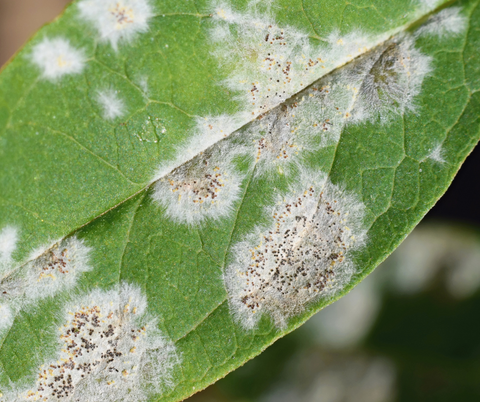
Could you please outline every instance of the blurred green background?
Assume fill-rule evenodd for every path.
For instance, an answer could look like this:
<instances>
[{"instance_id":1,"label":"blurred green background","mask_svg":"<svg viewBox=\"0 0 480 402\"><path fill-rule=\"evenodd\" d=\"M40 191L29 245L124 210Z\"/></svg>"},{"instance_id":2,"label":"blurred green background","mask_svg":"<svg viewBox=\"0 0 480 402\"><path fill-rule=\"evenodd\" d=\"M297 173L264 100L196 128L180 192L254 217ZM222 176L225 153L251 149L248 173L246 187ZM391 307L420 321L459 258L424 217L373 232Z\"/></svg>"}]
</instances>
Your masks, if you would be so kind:
<instances>
[{"instance_id":1,"label":"blurred green background","mask_svg":"<svg viewBox=\"0 0 480 402\"><path fill-rule=\"evenodd\" d=\"M189 402L430 402L480 402L480 196L477 176L480 169L480 150L476 149L467 160L448 192L392 256L347 296L320 312L299 329L278 341L258 357L202 392L190 398ZM0 65L4 64L36 30L59 14L69 0L0 0Z\"/></svg>"}]
</instances>

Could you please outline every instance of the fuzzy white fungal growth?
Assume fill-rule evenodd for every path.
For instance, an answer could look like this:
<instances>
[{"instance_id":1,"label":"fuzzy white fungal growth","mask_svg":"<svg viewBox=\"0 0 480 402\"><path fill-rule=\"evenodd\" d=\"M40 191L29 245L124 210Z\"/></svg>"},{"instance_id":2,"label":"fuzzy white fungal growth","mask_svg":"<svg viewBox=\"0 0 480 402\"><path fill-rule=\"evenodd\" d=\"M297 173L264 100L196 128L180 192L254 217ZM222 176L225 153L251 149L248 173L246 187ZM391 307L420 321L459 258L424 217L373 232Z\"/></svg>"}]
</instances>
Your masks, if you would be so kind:
<instances>
[{"instance_id":1,"label":"fuzzy white fungal growth","mask_svg":"<svg viewBox=\"0 0 480 402\"><path fill-rule=\"evenodd\" d=\"M186 157L190 158L207 149L221 140L225 138L235 130L241 127L238 116L221 115L219 116L210 116L197 119L196 130L195 134L185 147L182 148L183 153Z\"/></svg>"},{"instance_id":2,"label":"fuzzy white fungal growth","mask_svg":"<svg viewBox=\"0 0 480 402\"><path fill-rule=\"evenodd\" d=\"M371 41L356 32L342 37L334 32L328 38L330 45L325 48L310 46L308 36L290 27L280 28L273 21L272 17L255 11L255 5L250 4L250 12L241 14L224 5L217 5L214 15L215 27L210 34L217 45L216 54L220 60L235 66L233 74L226 83L230 88L243 92L246 109L231 116L225 115L198 120L196 131L187 144L179 146L176 159L161 166L154 180L162 179L154 196L175 220L193 224L205 219L221 215L212 207L206 210L204 205L198 205L188 212L196 190L191 187L202 174L187 175L180 169L169 191L165 177L175 169L233 133L232 137L241 142L244 150L249 150L255 161L255 176L276 173L285 174L301 170L306 155L338 142L346 124L356 124L370 120L386 124L396 116L416 111L415 97L420 93L424 79L431 71L431 58L416 50L413 36L405 34L387 41L368 52ZM315 77L322 76L321 68L332 69L360 54L365 54L345 66L315 81ZM177 181L188 176L188 180L180 187ZM173 202L172 190L181 196ZM239 129L250 120L245 129ZM190 162L188 170L193 170Z\"/></svg>"},{"instance_id":3,"label":"fuzzy white fungal growth","mask_svg":"<svg viewBox=\"0 0 480 402\"><path fill-rule=\"evenodd\" d=\"M157 327L156 321L146 314L147 303L139 288L131 285L124 284L109 291L95 290L86 296L81 297L67 306L57 335L59 352L55 358L40 366L34 378L34 386L12 390L5 395L5 401L55 401L59 400L72 401L107 402L125 401L130 402L145 401L151 396L160 393L172 385L172 371L179 360L173 345L164 339Z\"/></svg>"},{"instance_id":4,"label":"fuzzy white fungal growth","mask_svg":"<svg viewBox=\"0 0 480 402\"><path fill-rule=\"evenodd\" d=\"M438 6L439 6L442 1L443 0L418 0L419 6L420 4L420 9L424 12L426 11L433 10Z\"/></svg>"},{"instance_id":5,"label":"fuzzy white fungal growth","mask_svg":"<svg viewBox=\"0 0 480 402\"><path fill-rule=\"evenodd\" d=\"M75 237L69 237L51 245L34 251L30 256L29 262L14 270L10 263L5 265L0 278L0 306L7 305L17 312L26 306L31 306L37 300L53 296L60 292L74 288L81 274L91 269L88 263L88 256L90 249L80 240Z\"/></svg>"},{"instance_id":6,"label":"fuzzy white fungal growth","mask_svg":"<svg viewBox=\"0 0 480 402\"><path fill-rule=\"evenodd\" d=\"M358 90L351 118L352 122L358 122L375 119L379 117L382 122L387 122L392 116L417 111L414 99L420 92L424 79L431 71L431 58L424 55L414 47L414 39L409 36L400 36L365 57L342 70L339 80L346 83Z\"/></svg>"},{"instance_id":7,"label":"fuzzy white fungal growth","mask_svg":"<svg viewBox=\"0 0 480 402\"><path fill-rule=\"evenodd\" d=\"M13 323L14 315L9 304L2 302L0 302L0 335L1 335L3 331L10 328Z\"/></svg>"},{"instance_id":8,"label":"fuzzy white fungal growth","mask_svg":"<svg viewBox=\"0 0 480 402\"><path fill-rule=\"evenodd\" d=\"M146 97L148 100L149 90L148 81L148 77L146 76L142 76L137 79L137 81L138 85L142 91L145 98Z\"/></svg>"},{"instance_id":9,"label":"fuzzy white fungal growth","mask_svg":"<svg viewBox=\"0 0 480 402\"><path fill-rule=\"evenodd\" d=\"M11 261L13 252L15 251L18 240L18 229L12 226L8 226L3 228L0 232L0 273Z\"/></svg>"},{"instance_id":10,"label":"fuzzy white fungal growth","mask_svg":"<svg viewBox=\"0 0 480 402\"><path fill-rule=\"evenodd\" d=\"M149 0L81 0L78 5L81 17L94 25L98 32L102 41L108 41L115 50L117 50L119 42L130 42L140 33L147 32L149 21L153 15L153 10Z\"/></svg>"},{"instance_id":11,"label":"fuzzy white fungal growth","mask_svg":"<svg viewBox=\"0 0 480 402\"><path fill-rule=\"evenodd\" d=\"M161 178L167 175L178 166L194 158L211 147L215 144L223 139L242 126L239 115L227 116L229 115L221 115L216 117L210 116L197 119L193 135L188 140L186 143L180 145L177 150L177 155L175 159L166 162L161 165L157 171L152 181L156 181Z\"/></svg>"},{"instance_id":12,"label":"fuzzy white fungal growth","mask_svg":"<svg viewBox=\"0 0 480 402\"><path fill-rule=\"evenodd\" d=\"M329 71L343 64L371 48L382 39L378 38L372 41L360 33L353 33L344 37L334 34L329 39L329 44L322 46L313 46L308 35L291 27L277 25L271 13L261 13L257 11L257 2L251 2L249 11L244 13L236 12L227 4L218 4L213 7L213 16L215 24L211 31L210 37L215 46L214 54L223 65L234 66L233 74L225 81L226 87L238 92L239 98L243 103L246 115L252 117L263 113L281 103Z\"/></svg>"},{"instance_id":13,"label":"fuzzy white fungal growth","mask_svg":"<svg viewBox=\"0 0 480 402\"><path fill-rule=\"evenodd\" d=\"M342 288L354 272L354 268L351 258L351 251L362 246L365 240L365 232L363 225L364 205L342 189L311 174L303 173L301 179L289 196L267 211L271 223L256 229L246 240L234 246L235 261L228 266L224 276L232 311L240 323L247 328L254 328L262 314L271 315L278 327L284 327L288 318L302 312L308 303L320 297L328 297Z\"/></svg>"},{"instance_id":14,"label":"fuzzy white fungal growth","mask_svg":"<svg viewBox=\"0 0 480 402\"><path fill-rule=\"evenodd\" d=\"M49 80L53 81L65 75L81 73L84 68L86 60L83 50L74 48L67 39L61 38L56 38L52 39L46 38L39 43L35 45L31 54L31 61L40 68L43 77Z\"/></svg>"},{"instance_id":15,"label":"fuzzy white fungal growth","mask_svg":"<svg viewBox=\"0 0 480 402\"><path fill-rule=\"evenodd\" d=\"M90 250L83 242L75 237L71 237L53 244L47 248L43 248L35 251L31 254L29 263L14 270L10 261L2 267L0 282L0 331L10 327L14 318L22 308L33 305L35 301L51 296L74 287L79 279L80 274L91 269L88 263L88 254ZM12 246L6 249L11 250ZM11 234L8 238L12 238Z\"/></svg>"},{"instance_id":16,"label":"fuzzy white fungal growth","mask_svg":"<svg viewBox=\"0 0 480 402\"><path fill-rule=\"evenodd\" d=\"M126 109L124 101L118 96L118 92L112 89L105 90L98 91L97 101L101 105L103 117L107 120L112 120L123 115Z\"/></svg>"},{"instance_id":17,"label":"fuzzy white fungal growth","mask_svg":"<svg viewBox=\"0 0 480 402\"><path fill-rule=\"evenodd\" d=\"M19 307L20 303L21 300L25 290L25 280L15 271L5 271L0 280L0 304L8 303L9 305L14 304Z\"/></svg>"},{"instance_id":18,"label":"fuzzy white fungal growth","mask_svg":"<svg viewBox=\"0 0 480 402\"><path fill-rule=\"evenodd\" d=\"M467 24L467 20L466 16L462 14L462 9L459 7L449 7L431 16L416 32L416 36L422 36L424 35L435 36L441 39L450 36L457 36L466 30Z\"/></svg>"},{"instance_id":19,"label":"fuzzy white fungal growth","mask_svg":"<svg viewBox=\"0 0 480 402\"><path fill-rule=\"evenodd\" d=\"M16 280L10 276L10 272L13 260L12 256L16 248L18 240L18 229L11 226L6 226L0 232L0 335L6 330L10 328L13 323L14 317L14 313L12 310L11 299L17 295L18 289L21 289L21 284Z\"/></svg>"},{"instance_id":20,"label":"fuzzy white fungal growth","mask_svg":"<svg viewBox=\"0 0 480 402\"><path fill-rule=\"evenodd\" d=\"M20 275L24 284L22 291L25 299L29 302L54 295L59 292L73 288L78 280L81 274L92 269L88 262L88 257L90 250L83 242L75 237L70 237L59 242L50 247L39 256L28 263L23 269Z\"/></svg>"},{"instance_id":21,"label":"fuzzy white fungal growth","mask_svg":"<svg viewBox=\"0 0 480 402\"><path fill-rule=\"evenodd\" d=\"M356 93L352 88L338 81L334 84L321 80L318 85L314 86L294 97L264 116L262 116L249 125L244 134L246 146L253 144L253 151L256 163L256 175L276 173L285 174L290 173L292 167L300 170L303 163L303 156L307 153L311 153L323 147L331 145L338 141L343 127L347 124L349 115L355 103Z\"/></svg>"},{"instance_id":22,"label":"fuzzy white fungal growth","mask_svg":"<svg viewBox=\"0 0 480 402\"><path fill-rule=\"evenodd\" d=\"M173 171L172 173L161 179L156 183L153 198L161 204L170 218L178 222L192 225L200 223L206 220L215 220L227 216L231 213L235 201L239 200L240 188L242 178L233 166L233 160L236 154L234 150L219 146L213 151L207 151Z\"/></svg>"},{"instance_id":23,"label":"fuzzy white fungal growth","mask_svg":"<svg viewBox=\"0 0 480 402\"><path fill-rule=\"evenodd\" d=\"M193 134L188 142L178 147L176 158L161 165L152 181L166 176L174 169L238 130L248 123L245 147L253 146L257 166L256 175L274 172L286 173L288 169L301 163L306 152L313 152L338 141L345 125L379 119L383 123L388 122L393 116L416 110L414 99L419 93L424 79L430 71L430 58L415 49L413 36L405 35L387 41L389 34L370 38L356 31L343 36L335 32L328 36L327 44L313 46L308 35L288 26L281 27L276 24L267 4L260 5L268 12L259 12L260 2L251 1L246 12L235 11L229 4L219 3L212 6L213 24L210 37L215 46L214 53L222 65L234 66L232 74L223 82L228 88L237 92L243 108L234 114L199 119ZM337 68L363 55L346 66ZM334 73L326 74L335 69Z\"/></svg>"},{"instance_id":24,"label":"fuzzy white fungal growth","mask_svg":"<svg viewBox=\"0 0 480 402\"><path fill-rule=\"evenodd\" d=\"M293 168L301 169L306 154L317 151L321 148L337 143L346 125L379 119L381 123L386 123L393 117L415 109L414 98L420 91L424 78L430 70L430 59L413 48L412 37L403 37L389 42L381 47L347 66L319 80L311 86L255 120L242 133L246 147L250 147L256 161L256 174L287 173Z\"/></svg>"},{"instance_id":25,"label":"fuzzy white fungal growth","mask_svg":"<svg viewBox=\"0 0 480 402\"><path fill-rule=\"evenodd\" d=\"M442 146L442 144L437 145L427 157L426 159L430 159L436 162L440 163L444 163L445 161L444 156L444 152Z\"/></svg>"},{"instance_id":26,"label":"fuzzy white fungal growth","mask_svg":"<svg viewBox=\"0 0 480 402\"><path fill-rule=\"evenodd\" d=\"M290 167L295 165L301 161L301 155L307 146L311 137L299 135L291 121L291 116L294 112L290 111L290 106L286 106L282 111L276 110L250 125L247 131L246 141L253 142L256 166L256 175L260 175L275 173L285 174L290 172Z\"/></svg>"}]
</instances>

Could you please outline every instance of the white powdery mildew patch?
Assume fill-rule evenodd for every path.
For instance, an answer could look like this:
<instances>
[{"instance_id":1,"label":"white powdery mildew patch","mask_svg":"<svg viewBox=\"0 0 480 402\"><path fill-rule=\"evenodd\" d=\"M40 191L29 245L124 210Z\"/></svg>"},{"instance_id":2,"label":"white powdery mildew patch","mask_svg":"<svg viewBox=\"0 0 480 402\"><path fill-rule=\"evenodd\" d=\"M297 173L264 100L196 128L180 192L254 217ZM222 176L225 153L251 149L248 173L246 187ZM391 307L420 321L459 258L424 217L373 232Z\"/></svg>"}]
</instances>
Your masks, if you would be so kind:
<instances>
[{"instance_id":1,"label":"white powdery mildew patch","mask_svg":"<svg viewBox=\"0 0 480 402\"><path fill-rule=\"evenodd\" d=\"M210 116L197 119L196 124L195 133L188 142L187 144L181 147L182 158L190 159L196 156L199 152L203 152L221 140L225 138L241 126L238 116L221 115L219 116Z\"/></svg>"},{"instance_id":2,"label":"white powdery mildew patch","mask_svg":"<svg viewBox=\"0 0 480 402\"><path fill-rule=\"evenodd\" d=\"M253 151L256 165L255 176L261 176L275 173L286 174L291 172L291 167L296 165L300 162L302 153L311 141L308 140L312 137L298 135L290 120L291 116L290 104L281 110L275 110L268 114L254 121L246 130L244 139L246 143ZM312 150L311 146L308 150Z\"/></svg>"},{"instance_id":3,"label":"white powdery mildew patch","mask_svg":"<svg viewBox=\"0 0 480 402\"><path fill-rule=\"evenodd\" d=\"M186 162L251 121L253 116L259 116L283 102L330 70L343 64L371 48L381 41L380 37L376 38L376 42L370 41L363 35L358 33L345 36L333 35L328 39L332 41L322 48L315 48L310 44L308 35L290 27L280 27L276 25L271 15L255 11L258 1L251 1L249 12L242 13L233 11L229 5L221 3L212 6L214 26L211 31L211 39L215 46L215 53L220 63L234 67L231 77L223 83L232 90L239 91L239 98L243 104L243 109L231 115L209 116L197 119L197 124L189 140L178 147L176 158L161 165L152 180L154 182L168 174L176 167Z\"/></svg>"},{"instance_id":4,"label":"white powdery mildew patch","mask_svg":"<svg viewBox=\"0 0 480 402\"><path fill-rule=\"evenodd\" d=\"M39 43L35 45L31 54L31 61L39 67L44 78L53 81L65 75L81 73L85 66L86 59L83 50L74 48L66 38L53 38L55 39L45 38Z\"/></svg>"},{"instance_id":5,"label":"white powdery mildew patch","mask_svg":"<svg viewBox=\"0 0 480 402\"><path fill-rule=\"evenodd\" d=\"M329 35L325 45L311 45L308 35L289 26L279 27L270 12L258 12L260 1L251 1L246 12L235 11L229 4L217 3L212 6L213 26L210 37L215 46L214 52L220 63L234 68L224 85L237 92L243 103L243 109L235 114L199 119L194 133L188 142L178 147L176 158L161 166L152 181L156 181L168 174L176 167L220 141L256 118L246 129L247 147L253 145L258 175L275 172L286 173L288 169L301 163L304 152L313 152L338 141L345 125L380 119L380 123L387 123L395 116L418 111L414 100L420 93L424 79L431 71L431 57L425 55L415 48L415 36L403 34L387 41L389 33L374 37L355 32L342 36L336 32ZM445 26L442 31L452 33L456 11L443 11L439 15ZM314 90L310 87L292 100L293 96L313 82ZM422 2L423 7L434 8L436 2ZM268 2L262 6L268 10Z\"/></svg>"},{"instance_id":6,"label":"white powdery mildew patch","mask_svg":"<svg viewBox=\"0 0 480 402\"><path fill-rule=\"evenodd\" d=\"M146 314L147 300L138 287L124 284L107 292L97 289L73 302L66 307L61 326L57 331L59 351L55 359L40 366L35 375L35 384L31 386L13 390L7 393L2 401L72 401L109 402L126 401L131 402L144 401L172 386L172 371L179 362L179 358L172 343L165 340L157 327L156 321Z\"/></svg>"},{"instance_id":7,"label":"white powdery mildew patch","mask_svg":"<svg viewBox=\"0 0 480 402\"><path fill-rule=\"evenodd\" d=\"M54 244L46 249L39 250L32 253L30 261L22 267L14 269L11 263L4 267L0 281L0 308L5 307L5 318L15 314L25 306L31 305L37 300L53 296L59 292L73 288L77 282L80 274L91 269L88 263L88 256L90 249L80 240L75 237L70 237Z\"/></svg>"},{"instance_id":8,"label":"white powdery mildew patch","mask_svg":"<svg viewBox=\"0 0 480 402\"><path fill-rule=\"evenodd\" d=\"M89 257L90 248L85 245L83 241L75 237L69 237L54 244L35 258L30 261L22 270L21 275L23 297L27 303L30 303L43 298L50 297L64 290L72 289L76 284L81 274L90 270Z\"/></svg>"},{"instance_id":9,"label":"white powdery mildew patch","mask_svg":"<svg viewBox=\"0 0 480 402\"><path fill-rule=\"evenodd\" d=\"M12 261L5 265L1 273L0 284L0 304L10 306L16 312L26 306L32 305L37 300L53 296L60 292L74 288L81 274L92 269L88 263L90 248L85 245L83 241L75 237L68 237L47 247L43 247L31 253L29 260L26 264L20 267L13 267Z\"/></svg>"},{"instance_id":10,"label":"white powdery mildew patch","mask_svg":"<svg viewBox=\"0 0 480 402\"><path fill-rule=\"evenodd\" d=\"M424 79L431 71L431 58L421 53L414 45L414 39L410 36L401 35L365 57L341 70L338 79L358 91L355 101L355 105L351 112L349 117L352 122L359 122L379 119L384 123L389 121L393 116L416 111L415 97L419 95Z\"/></svg>"},{"instance_id":11,"label":"white powdery mildew patch","mask_svg":"<svg viewBox=\"0 0 480 402\"><path fill-rule=\"evenodd\" d=\"M339 142L342 131L347 124L356 124L369 120L380 120L380 124L389 122L394 116L416 110L414 99L419 94L424 78L430 71L430 58L423 55L413 47L413 40L409 35L391 41L365 56L335 72L328 75L266 114L260 116L245 129L245 146L249 146L256 161L256 174L288 173L291 168L301 169L304 155Z\"/></svg>"},{"instance_id":12,"label":"white powdery mildew patch","mask_svg":"<svg viewBox=\"0 0 480 402\"><path fill-rule=\"evenodd\" d=\"M12 226L5 226L0 232L0 274L2 278L6 277L13 261L12 255L16 249L16 247L18 240L18 229ZM17 283L2 279L0 282L0 334L6 329L10 328L13 322L14 315L8 299L10 291L15 289Z\"/></svg>"},{"instance_id":13,"label":"white powdery mildew patch","mask_svg":"<svg viewBox=\"0 0 480 402\"><path fill-rule=\"evenodd\" d=\"M459 7L449 7L433 15L417 30L415 34L417 37L426 35L431 36L435 36L441 39L451 36L456 36L462 33L466 30L468 21L466 16L462 13L462 9Z\"/></svg>"},{"instance_id":14,"label":"white powdery mildew patch","mask_svg":"<svg viewBox=\"0 0 480 402\"><path fill-rule=\"evenodd\" d=\"M364 207L362 203L340 188L324 180L319 180L313 174L302 174L302 178L288 196L267 212L272 224L256 229L246 240L234 246L235 261L228 266L224 275L224 279L228 292L232 312L244 328L254 328L263 313L270 315L278 327L284 327L289 318L302 312L308 303L321 297L328 297L343 288L355 270L349 254L364 244L366 236L363 226Z\"/></svg>"},{"instance_id":15,"label":"white powdery mildew patch","mask_svg":"<svg viewBox=\"0 0 480 402\"><path fill-rule=\"evenodd\" d=\"M216 28L212 32L212 38L218 42L218 56L236 67L227 85L243 85L249 99L245 110L231 116L225 115L198 119L195 133L187 143L179 146L176 160L164 164L157 173L154 181L165 177L176 167L195 157L237 130L236 137L243 138L243 147L255 159L257 176L274 173L287 174L301 170L306 155L337 143L346 124L358 124L369 120L386 124L396 116L418 111L415 99L420 93L424 80L431 71L431 59L415 48L415 36L403 34L389 40L345 66L323 77L296 95L290 96L305 83L310 83L318 72L314 70L328 65L330 69L367 50L368 46L359 46L368 41L353 33L342 38L334 32L328 39L332 45L323 52L336 62L325 63L326 55L315 62L315 58L304 56L314 52L321 53L322 49L313 49L306 35L300 34L290 27L280 28L263 15L253 12L241 14L224 5L215 7ZM193 223L202 215L197 214L195 219L177 206L181 204L186 208L189 204L185 201L169 203L169 193L163 194L158 190L157 197L177 220ZM308 66L302 66L289 56L299 54ZM252 120L251 113L259 115L244 129L238 130L247 121ZM242 74L252 74L258 77L254 80L241 78ZM281 92L273 88L279 85L284 87ZM254 112L248 105L251 100L254 105ZM191 188L187 182L184 188Z\"/></svg>"},{"instance_id":16,"label":"white powdery mildew patch","mask_svg":"<svg viewBox=\"0 0 480 402\"><path fill-rule=\"evenodd\" d=\"M332 69L338 67L370 49L381 41L380 37L373 40L358 32L343 36L335 33L329 36L326 46L312 46L308 35L289 26L282 27L276 24L272 15L256 12L256 2L251 2L249 11L242 13L235 11L227 4L222 3L212 6L215 25L210 34L211 39L215 46L214 54L222 65L235 66L232 75L224 82L227 87L239 93L239 98L243 103L245 116L259 115L281 103Z\"/></svg>"},{"instance_id":17,"label":"white powdery mildew patch","mask_svg":"<svg viewBox=\"0 0 480 402\"><path fill-rule=\"evenodd\" d=\"M445 163L444 152L442 145L443 144L440 144L436 146L432 151L426 158L426 159L430 159L436 162L441 163Z\"/></svg>"},{"instance_id":18,"label":"white powdery mildew patch","mask_svg":"<svg viewBox=\"0 0 480 402\"><path fill-rule=\"evenodd\" d=\"M244 106L243 110L233 114L198 119L196 129L188 142L179 146L176 158L161 166L152 181L156 181L170 173L174 168L191 159L251 121L253 116L258 118L247 127L245 145L253 150L257 164L256 175L274 172L286 173L289 168L300 163L305 152L313 152L338 141L345 125L380 118L383 123L389 121L392 116L415 110L414 98L419 94L424 79L430 71L430 58L415 49L413 36L403 35L385 43L387 34L370 39L356 31L342 37L334 32L328 38L327 45L312 46L307 35L287 26L282 28L276 25L271 15L255 11L258 2L251 2L248 13L235 12L229 5L219 4L213 6L214 27L211 31L211 38L216 47L215 54L221 63L234 67L232 74L224 83L231 89L238 90ZM375 50L331 74L325 74L377 46ZM317 80L317 82L292 99L295 94Z\"/></svg>"},{"instance_id":19,"label":"white powdery mildew patch","mask_svg":"<svg viewBox=\"0 0 480 402\"><path fill-rule=\"evenodd\" d=\"M143 75L139 77L138 78L136 81L143 94L146 99L148 99L149 93L148 76Z\"/></svg>"},{"instance_id":20,"label":"white powdery mildew patch","mask_svg":"<svg viewBox=\"0 0 480 402\"><path fill-rule=\"evenodd\" d=\"M20 267L13 267L13 261L10 257L6 260L1 259L5 256L12 253L18 232L12 228L5 228L0 235L0 242L4 252L0 251L0 331L10 327L14 318L22 309L33 306L38 300L53 296L61 292L74 288L81 274L90 270L91 268L88 262L88 255L91 249L76 237L70 237L55 243L48 247L43 247L31 253L29 260L26 264ZM1 242L2 238L6 241Z\"/></svg>"},{"instance_id":21,"label":"white powdery mildew patch","mask_svg":"<svg viewBox=\"0 0 480 402\"><path fill-rule=\"evenodd\" d=\"M433 10L442 3L442 0L417 0L421 10L424 12Z\"/></svg>"},{"instance_id":22,"label":"white powdery mildew patch","mask_svg":"<svg viewBox=\"0 0 480 402\"><path fill-rule=\"evenodd\" d=\"M98 91L97 96L97 100L102 109L102 113L103 117L107 120L112 120L123 115L124 115L126 107L124 102L118 95L118 91L111 89L107 89Z\"/></svg>"},{"instance_id":23,"label":"white powdery mildew patch","mask_svg":"<svg viewBox=\"0 0 480 402\"><path fill-rule=\"evenodd\" d=\"M304 155L333 144L339 140L342 129L347 122L348 112L352 109L356 95L354 90L341 82L336 82L334 86L325 81L325 85L314 86L291 99L283 105L276 108L269 113L256 119L243 133L246 147L250 146L253 151L256 165L256 176L275 173L286 174L291 173L291 168L301 169Z\"/></svg>"},{"instance_id":24,"label":"white powdery mildew patch","mask_svg":"<svg viewBox=\"0 0 480 402\"><path fill-rule=\"evenodd\" d=\"M16 249L16 247L18 240L18 229L12 226L5 226L0 232L0 272L11 262L13 253Z\"/></svg>"},{"instance_id":25,"label":"white powdery mildew patch","mask_svg":"<svg viewBox=\"0 0 480 402\"><path fill-rule=\"evenodd\" d=\"M231 116L227 115L222 115L218 116L210 116L197 119L193 135L188 140L177 147L176 158L165 162L160 166L152 180L154 182L164 177L172 172L177 167L194 158L211 147L215 144L228 136L242 126L238 115Z\"/></svg>"},{"instance_id":26,"label":"white powdery mildew patch","mask_svg":"<svg viewBox=\"0 0 480 402\"><path fill-rule=\"evenodd\" d=\"M207 220L215 220L228 216L233 210L234 202L239 199L242 176L234 169L233 160L236 155L235 150L219 146L214 150L203 153L162 178L156 183L153 198L162 205L169 217L177 222L194 226Z\"/></svg>"},{"instance_id":27,"label":"white powdery mildew patch","mask_svg":"<svg viewBox=\"0 0 480 402\"><path fill-rule=\"evenodd\" d=\"M101 40L110 42L111 46L116 50L120 41L129 42L136 37L135 36L148 30L148 24L153 15L153 10L149 0L81 0L78 5L81 17L93 24L99 33Z\"/></svg>"},{"instance_id":28,"label":"white powdery mildew patch","mask_svg":"<svg viewBox=\"0 0 480 402\"><path fill-rule=\"evenodd\" d=\"M7 329L8 329L12 326L14 318L14 314L11 309L10 305L7 304L2 302L1 304L0 302L0 334Z\"/></svg>"}]
</instances>

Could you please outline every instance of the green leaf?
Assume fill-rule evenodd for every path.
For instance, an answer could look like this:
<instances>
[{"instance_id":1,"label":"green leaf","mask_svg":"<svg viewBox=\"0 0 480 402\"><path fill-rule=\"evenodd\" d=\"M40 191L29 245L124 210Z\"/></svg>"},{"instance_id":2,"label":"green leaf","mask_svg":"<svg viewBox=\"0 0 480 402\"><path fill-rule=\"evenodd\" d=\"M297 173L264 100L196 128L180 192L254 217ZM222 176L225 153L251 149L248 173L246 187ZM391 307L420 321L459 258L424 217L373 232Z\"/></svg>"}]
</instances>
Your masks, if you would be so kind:
<instances>
[{"instance_id":1,"label":"green leaf","mask_svg":"<svg viewBox=\"0 0 480 402\"><path fill-rule=\"evenodd\" d=\"M179 401L226 375L351 289L392 252L444 192L479 137L479 1L355 1L206 2L135 0L78 0L58 20L42 29L0 75L0 209L0 339L0 386L4 400Z\"/></svg>"}]
</instances>

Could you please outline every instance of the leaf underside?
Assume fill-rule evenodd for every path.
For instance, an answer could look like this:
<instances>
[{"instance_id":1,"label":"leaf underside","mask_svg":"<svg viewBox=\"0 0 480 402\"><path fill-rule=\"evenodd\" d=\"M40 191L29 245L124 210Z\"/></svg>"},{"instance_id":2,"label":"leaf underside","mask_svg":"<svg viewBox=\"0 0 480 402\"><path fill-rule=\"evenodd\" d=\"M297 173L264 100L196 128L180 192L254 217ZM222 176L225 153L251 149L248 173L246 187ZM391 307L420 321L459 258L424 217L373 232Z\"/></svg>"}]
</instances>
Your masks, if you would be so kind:
<instances>
[{"instance_id":1,"label":"leaf underside","mask_svg":"<svg viewBox=\"0 0 480 402\"><path fill-rule=\"evenodd\" d=\"M479 138L480 90L480 9L478 0L450 2L416 1L278 1L270 6L242 2L228 5L199 1L151 1L148 27L129 38L101 40L98 28L78 11L82 1L73 3L58 20L42 29L0 74L0 264L3 289L16 282L23 293L0 300L0 304L14 306L12 322L0 331L0 387L6 396L34 387L39 366L58 358L57 326L65 325L64 307L99 289L120 294L131 286L151 325L159 331L157 347L171 348L167 373L157 372L151 379L163 384L138 397L154 401L180 401L228 374L355 286L395 249L445 191ZM80 71L50 78L32 58L39 42L62 37L82 52ZM76 251L76 278L62 287L43 287L28 271L39 268L37 261L57 261L63 248ZM276 60L287 83L272 84L271 93L287 87L285 99L270 99L264 81L274 73L257 67L272 36L295 54ZM2 264L1 229L15 227L19 238L11 261ZM260 288L242 279L250 271L252 282L264 280L263 270L278 268ZM291 205L311 190L316 204ZM308 270L317 263L330 266L319 274ZM307 282L292 286L305 269ZM259 48L253 41L259 31L264 45ZM341 52L354 41L353 54ZM267 25L248 26L256 18ZM364 46L356 45L362 35L367 38ZM283 72L291 56L291 71ZM329 49L325 60L319 49ZM302 266L291 276L287 270ZM310 257L320 250L326 255ZM57 246L44 253L54 241Z\"/></svg>"}]
</instances>

